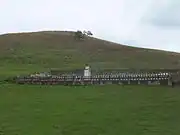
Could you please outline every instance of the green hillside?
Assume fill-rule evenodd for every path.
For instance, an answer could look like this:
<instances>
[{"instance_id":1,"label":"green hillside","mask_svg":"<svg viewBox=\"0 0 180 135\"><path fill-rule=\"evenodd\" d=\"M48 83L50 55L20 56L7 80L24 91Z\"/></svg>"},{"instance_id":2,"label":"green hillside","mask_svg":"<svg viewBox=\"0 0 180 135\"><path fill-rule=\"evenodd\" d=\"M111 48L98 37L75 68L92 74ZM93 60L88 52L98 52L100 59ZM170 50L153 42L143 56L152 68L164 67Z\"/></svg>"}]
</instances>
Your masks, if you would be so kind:
<instances>
[{"instance_id":1,"label":"green hillside","mask_svg":"<svg viewBox=\"0 0 180 135\"><path fill-rule=\"evenodd\" d=\"M74 32L36 32L32 33L6 34L0 36L0 111L0 135L89 135L167 135L178 135L180 132L179 124L180 126L180 108L178 107L180 103L180 94L179 87L172 88L167 86L121 85L99 85L72 87L65 86L39 85L28 85L8 84L1 80L6 77L39 71L47 71L51 68L71 69L82 68L87 63L95 69L99 68L103 69L116 68L146 68L150 69L159 68L180 68L180 54L176 53L125 46L90 37L86 37L84 41L79 41L74 39Z\"/></svg>"},{"instance_id":2,"label":"green hillside","mask_svg":"<svg viewBox=\"0 0 180 135\"><path fill-rule=\"evenodd\" d=\"M22 73L26 73L38 71L45 71L50 69L48 68L60 68L64 69L79 68L83 67L86 63L90 64L94 68L180 68L180 53L175 53L162 51L131 47L117 44L102 40L94 38L87 38L83 41L76 41L73 36L73 32L64 32L58 31L56 32L51 31L47 32L40 32L26 33L10 34L0 35L0 75L13 75Z\"/></svg>"}]
</instances>

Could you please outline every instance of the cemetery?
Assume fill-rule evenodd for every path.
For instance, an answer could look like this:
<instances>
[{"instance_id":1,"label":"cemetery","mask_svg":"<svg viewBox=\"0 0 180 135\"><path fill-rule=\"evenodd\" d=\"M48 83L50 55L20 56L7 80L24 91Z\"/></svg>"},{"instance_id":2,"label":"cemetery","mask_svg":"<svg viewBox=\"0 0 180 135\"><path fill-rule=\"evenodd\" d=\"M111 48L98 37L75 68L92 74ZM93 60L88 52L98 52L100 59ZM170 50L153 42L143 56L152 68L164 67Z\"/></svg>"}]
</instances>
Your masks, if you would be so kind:
<instances>
[{"instance_id":1,"label":"cemetery","mask_svg":"<svg viewBox=\"0 0 180 135\"><path fill-rule=\"evenodd\" d=\"M138 70L123 69L113 70L114 69L103 70L95 71L97 70L92 70L90 66L86 65L84 69L79 69L72 71L65 71L51 70L50 73L30 74L32 75L15 77L14 81L19 84L31 84L52 85L101 85L108 84L129 85L163 85L172 86L175 81L176 84L180 84L179 74L178 69L154 69L148 70L144 69Z\"/></svg>"}]
</instances>

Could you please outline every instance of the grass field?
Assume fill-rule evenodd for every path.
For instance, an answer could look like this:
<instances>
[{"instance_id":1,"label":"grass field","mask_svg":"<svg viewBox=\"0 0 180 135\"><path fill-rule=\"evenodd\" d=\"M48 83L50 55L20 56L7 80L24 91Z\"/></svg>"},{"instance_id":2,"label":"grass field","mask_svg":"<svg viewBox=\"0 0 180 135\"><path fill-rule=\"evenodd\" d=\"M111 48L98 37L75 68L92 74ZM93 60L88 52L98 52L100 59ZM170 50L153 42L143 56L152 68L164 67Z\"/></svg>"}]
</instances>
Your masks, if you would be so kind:
<instances>
[{"instance_id":1,"label":"grass field","mask_svg":"<svg viewBox=\"0 0 180 135\"><path fill-rule=\"evenodd\" d=\"M99 86L77 87L51 86L35 86L2 84L0 87L0 135L179 135L180 131L179 124L180 126L180 116L179 118L180 110L179 106L180 104L180 91L176 88L153 86L145 87L147 86L118 86L114 85L108 86Z\"/></svg>"}]
</instances>

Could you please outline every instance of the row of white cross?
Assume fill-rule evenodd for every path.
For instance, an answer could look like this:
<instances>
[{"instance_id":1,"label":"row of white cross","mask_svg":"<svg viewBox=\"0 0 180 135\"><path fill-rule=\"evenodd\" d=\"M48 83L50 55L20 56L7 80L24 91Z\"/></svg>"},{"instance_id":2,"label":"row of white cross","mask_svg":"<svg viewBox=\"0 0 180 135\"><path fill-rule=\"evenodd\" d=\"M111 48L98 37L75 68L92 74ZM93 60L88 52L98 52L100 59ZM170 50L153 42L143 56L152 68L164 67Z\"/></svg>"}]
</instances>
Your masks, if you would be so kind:
<instances>
[{"instance_id":1,"label":"row of white cross","mask_svg":"<svg viewBox=\"0 0 180 135\"><path fill-rule=\"evenodd\" d=\"M168 73L157 73L159 74L151 73L143 73L145 74L141 73L138 74L134 73L135 74L131 73L132 74L125 73L122 73L118 74L111 74L113 75L106 74L94 75L90 77L93 78L127 78L132 77L136 78L143 77L169 77L170 74ZM72 75L69 75L65 76L53 76L59 78L65 77L69 78L73 77ZM83 76L73 76L76 78L83 78Z\"/></svg>"},{"instance_id":2,"label":"row of white cross","mask_svg":"<svg viewBox=\"0 0 180 135\"><path fill-rule=\"evenodd\" d=\"M120 81L124 80L122 81L135 80L166 80L169 78L167 77L144 77L140 78L142 77L138 78L139 77L131 78L121 78L119 77L115 78L117 77L109 78L100 78L98 77L88 78L76 77L78 78L68 77L61 77L45 78L34 78L30 77L32 78L20 78L17 80L24 81L33 81L31 80L36 81L42 80L43 81L49 81L47 80L52 81L57 81L61 80L60 81L64 80L65 81L80 80L89 80L96 81L100 80L104 81L108 80L106 81L110 80L115 81L121 80Z\"/></svg>"},{"instance_id":3,"label":"row of white cross","mask_svg":"<svg viewBox=\"0 0 180 135\"><path fill-rule=\"evenodd\" d=\"M50 80L46 79L48 80L42 79L20 79L17 81L27 82L32 81L34 82L39 81L46 82L50 81L54 82L58 82L61 81L59 82L64 81L84 81L82 80L87 81L154 81L167 80L167 78L136 78L132 79L134 78L128 79L119 78L121 79L114 78L112 79L94 79L96 78L90 79L84 79L86 80L82 79L79 79L75 80L77 79L73 79L71 78L72 79L68 78L70 79L54 79Z\"/></svg>"},{"instance_id":4,"label":"row of white cross","mask_svg":"<svg viewBox=\"0 0 180 135\"><path fill-rule=\"evenodd\" d=\"M154 73L120 73L118 74L110 74L112 75L108 74L104 74L94 75L90 77L93 78L110 78L108 77L113 78L127 78L132 77L136 78L143 77L169 77L170 75L170 73L156 73L158 74ZM75 75L76 76L70 75L64 75L60 76L49 76L47 77L58 78L65 78L63 77L68 78L74 78L72 77L77 78L83 78L83 76L79 76ZM35 78L37 77L38 78L41 76L32 76L30 77L25 77L26 78L31 78L31 77ZM44 78L46 78L45 76Z\"/></svg>"}]
</instances>

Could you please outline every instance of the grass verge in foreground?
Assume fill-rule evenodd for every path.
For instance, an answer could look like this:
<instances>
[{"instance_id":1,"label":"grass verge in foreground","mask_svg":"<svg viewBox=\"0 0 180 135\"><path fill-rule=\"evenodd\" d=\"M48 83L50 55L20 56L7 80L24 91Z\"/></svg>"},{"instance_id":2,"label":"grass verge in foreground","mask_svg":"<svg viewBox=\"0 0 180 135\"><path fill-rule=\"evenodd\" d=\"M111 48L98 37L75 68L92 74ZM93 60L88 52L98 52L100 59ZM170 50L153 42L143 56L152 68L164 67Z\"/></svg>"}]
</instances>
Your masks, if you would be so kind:
<instances>
[{"instance_id":1,"label":"grass verge in foreground","mask_svg":"<svg viewBox=\"0 0 180 135\"><path fill-rule=\"evenodd\" d=\"M0 86L0 134L15 135L15 134L22 135L121 135L174 135L178 135L180 131L179 127L180 123L180 116L179 118L180 110L179 106L180 104L180 91L176 88L149 86L151 87L141 86L118 86L114 85L106 86L70 87L58 86L44 86L12 85L7 84Z\"/></svg>"}]
</instances>

